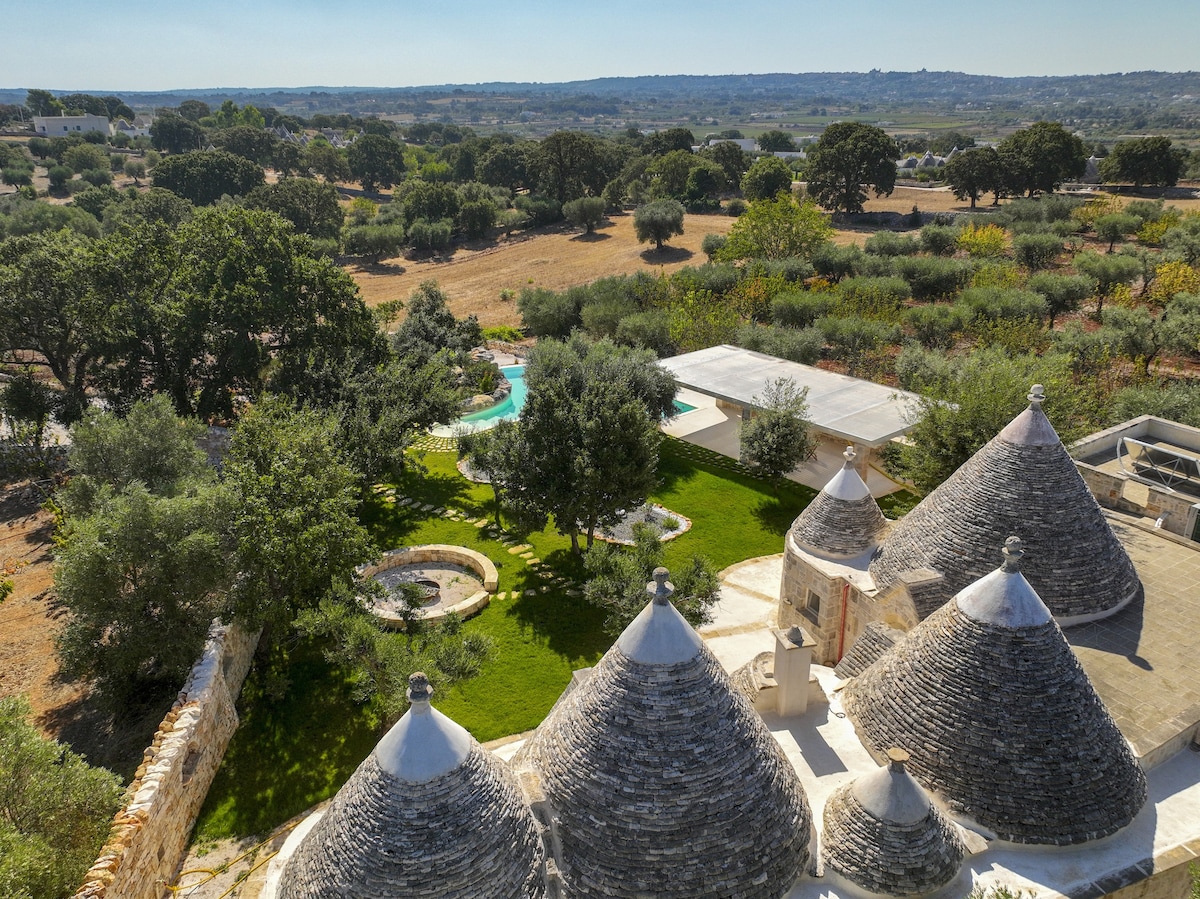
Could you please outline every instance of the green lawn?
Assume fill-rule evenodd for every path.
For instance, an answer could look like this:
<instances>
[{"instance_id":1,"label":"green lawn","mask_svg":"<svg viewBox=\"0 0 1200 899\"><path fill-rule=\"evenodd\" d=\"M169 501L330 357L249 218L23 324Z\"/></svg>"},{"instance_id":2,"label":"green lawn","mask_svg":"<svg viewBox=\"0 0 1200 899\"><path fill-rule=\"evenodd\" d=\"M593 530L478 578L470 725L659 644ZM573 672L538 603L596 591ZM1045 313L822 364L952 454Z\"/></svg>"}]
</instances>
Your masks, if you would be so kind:
<instances>
[{"instance_id":1,"label":"green lawn","mask_svg":"<svg viewBox=\"0 0 1200 899\"><path fill-rule=\"evenodd\" d=\"M380 738L379 725L364 708L353 703L345 675L324 661L319 643L300 640L280 649L266 672L257 668L247 681L238 707L243 719L211 789L197 828L197 840L240 837L268 830L335 792ZM602 629L603 616L559 586L542 593L545 582L489 530L389 503L380 497L369 505L364 518L382 548L429 543L461 544L487 554L498 567L500 591L518 596L493 603L464 626L491 636L496 651L479 676L434 696L434 704L482 741L532 729L541 721L568 682L573 670L594 664L612 642ZM693 529L667 546L668 566L699 552L720 568L748 558L780 552L787 527L816 493L787 481L778 492L728 459L670 438L663 443L660 471L662 485L652 499L693 522ZM398 495L471 513L473 517L494 517L491 488L466 481L456 471L452 453L428 453L424 458L426 473L410 472L396 486ZM554 572L579 582L583 568L569 550L569 540L549 530L526 540ZM291 684L284 699L273 700L267 691L284 675Z\"/></svg>"}]
</instances>

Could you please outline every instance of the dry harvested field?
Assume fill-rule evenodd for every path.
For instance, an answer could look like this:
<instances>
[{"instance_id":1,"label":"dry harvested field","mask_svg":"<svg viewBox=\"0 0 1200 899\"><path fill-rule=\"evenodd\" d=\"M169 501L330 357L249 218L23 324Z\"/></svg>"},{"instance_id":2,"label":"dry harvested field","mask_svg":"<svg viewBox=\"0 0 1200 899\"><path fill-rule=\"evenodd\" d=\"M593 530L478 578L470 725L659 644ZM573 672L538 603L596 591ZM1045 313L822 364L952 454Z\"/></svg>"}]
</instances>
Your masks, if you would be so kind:
<instances>
[{"instance_id":1,"label":"dry harvested field","mask_svg":"<svg viewBox=\"0 0 1200 899\"><path fill-rule=\"evenodd\" d=\"M506 289L517 293L526 286L560 290L607 276L644 271L669 274L685 265L698 265L707 260L700 248L706 233L726 233L735 220L721 215L686 215L683 236L676 237L659 252L650 245L636 242L632 214L611 216L608 223L591 236L563 226L476 249L458 249L449 261L411 261L400 258L384 261L384 265L348 268L369 306L395 299L406 299L423 280L435 279L449 296L451 310L458 316L475 313L484 327L521 325L515 301L501 299L500 292Z\"/></svg>"},{"instance_id":2,"label":"dry harvested field","mask_svg":"<svg viewBox=\"0 0 1200 899\"><path fill-rule=\"evenodd\" d=\"M726 233L735 220L721 215L686 215L684 235L674 238L661 255L637 242L630 214L611 217L609 223L589 238L565 226L476 248L459 248L449 261L411 261L401 258L386 260L380 266L348 267L369 306L390 300L407 298L423 280L435 279L448 295L452 311L459 316L475 313L484 327L507 326L520 327L521 321L514 301L501 299L500 292L506 289L518 293L523 287L540 287L559 290L611 275L644 271L670 273L685 265L702 265L706 260L700 248L705 233ZM969 212L969 204L957 200L948 189L898 187L891 196L867 201L866 211L910 213L915 205L922 212ZM839 230L834 238L839 244L862 243L871 232L867 230ZM1171 199L1167 202L1186 211L1200 210L1200 199Z\"/></svg>"}]
</instances>

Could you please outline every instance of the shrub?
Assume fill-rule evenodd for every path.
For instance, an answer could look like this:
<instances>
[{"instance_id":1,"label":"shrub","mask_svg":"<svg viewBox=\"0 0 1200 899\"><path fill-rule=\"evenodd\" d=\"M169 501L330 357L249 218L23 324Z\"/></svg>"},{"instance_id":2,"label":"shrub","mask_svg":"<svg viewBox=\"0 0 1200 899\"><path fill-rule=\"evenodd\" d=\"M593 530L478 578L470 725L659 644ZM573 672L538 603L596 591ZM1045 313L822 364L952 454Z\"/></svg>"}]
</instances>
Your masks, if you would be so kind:
<instances>
[{"instance_id":1,"label":"shrub","mask_svg":"<svg viewBox=\"0 0 1200 899\"><path fill-rule=\"evenodd\" d=\"M825 342L824 334L818 329L814 327L798 329L749 324L738 329L733 341L741 347L803 364L813 364L820 358Z\"/></svg>"},{"instance_id":2,"label":"shrub","mask_svg":"<svg viewBox=\"0 0 1200 899\"><path fill-rule=\"evenodd\" d=\"M866 253L878 256L910 256L916 254L922 248L919 240L910 236L888 231L881 231L870 236L866 241L864 247Z\"/></svg>"},{"instance_id":3,"label":"shrub","mask_svg":"<svg viewBox=\"0 0 1200 899\"><path fill-rule=\"evenodd\" d=\"M817 274L833 282L839 281L843 278L855 274L864 255L861 249L857 245L838 246L831 244L826 244L815 250L811 256L812 263Z\"/></svg>"},{"instance_id":4,"label":"shrub","mask_svg":"<svg viewBox=\"0 0 1200 899\"><path fill-rule=\"evenodd\" d=\"M1015 263L1005 258L983 260L973 260L973 271L969 279L968 286L973 288L978 287L1010 289L1020 287L1022 283L1022 272Z\"/></svg>"},{"instance_id":5,"label":"shrub","mask_svg":"<svg viewBox=\"0 0 1200 899\"><path fill-rule=\"evenodd\" d=\"M562 217L561 207L557 200L547 196L532 194L517 197L514 203L517 209L528 217L531 226L536 227L559 221Z\"/></svg>"},{"instance_id":6,"label":"shrub","mask_svg":"<svg viewBox=\"0 0 1200 899\"><path fill-rule=\"evenodd\" d=\"M904 315L904 323L922 346L928 349L948 349L953 346L955 335L963 329L966 320L963 309L955 305L933 304L906 309Z\"/></svg>"},{"instance_id":7,"label":"shrub","mask_svg":"<svg viewBox=\"0 0 1200 899\"><path fill-rule=\"evenodd\" d=\"M922 249L936 256L950 255L954 252L957 229L949 226L931 224L922 228L920 234L920 244Z\"/></svg>"},{"instance_id":8,"label":"shrub","mask_svg":"<svg viewBox=\"0 0 1200 899\"><path fill-rule=\"evenodd\" d=\"M724 209L727 216L736 218L745 213L748 207L746 201L740 198L733 198L726 203Z\"/></svg>"},{"instance_id":9,"label":"shrub","mask_svg":"<svg viewBox=\"0 0 1200 899\"><path fill-rule=\"evenodd\" d=\"M408 234L408 239L412 247L419 252L438 252L450 248L453 229L453 222L449 219L443 219L431 222L425 219L418 219L411 223Z\"/></svg>"},{"instance_id":10,"label":"shrub","mask_svg":"<svg viewBox=\"0 0 1200 899\"><path fill-rule=\"evenodd\" d=\"M930 300L953 295L967 283L972 271L970 264L961 260L933 257L902 257L895 260L894 267L896 274L908 282L914 298L920 300Z\"/></svg>"},{"instance_id":11,"label":"shrub","mask_svg":"<svg viewBox=\"0 0 1200 899\"><path fill-rule=\"evenodd\" d=\"M1049 267L1054 261L1063 248L1061 239L1054 234L1022 234L1014 237L1013 242L1014 255L1018 263L1033 271Z\"/></svg>"},{"instance_id":12,"label":"shrub","mask_svg":"<svg viewBox=\"0 0 1200 899\"><path fill-rule=\"evenodd\" d=\"M855 277L844 279L839 283L836 291L840 299L839 308L840 314L882 318L894 318L897 312L912 295L911 287L903 278L894 277Z\"/></svg>"},{"instance_id":13,"label":"shrub","mask_svg":"<svg viewBox=\"0 0 1200 899\"><path fill-rule=\"evenodd\" d=\"M496 223L499 211L494 203L489 200L468 200L461 204L457 218L458 224L467 238L476 239L485 236L489 229Z\"/></svg>"},{"instance_id":14,"label":"shrub","mask_svg":"<svg viewBox=\"0 0 1200 899\"><path fill-rule=\"evenodd\" d=\"M776 259L758 259L749 261L744 270L746 277L777 278L791 284L800 283L813 276L815 272L813 265L806 258L795 256Z\"/></svg>"},{"instance_id":15,"label":"shrub","mask_svg":"<svg viewBox=\"0 0 1200 899\"><path fill-rule=\"evenodd\" d=\"M1016 289L986 288L971 288L963 292L957 304L973 327L987 321L994 322L1040 321L1046 312L1046 300L1042 295L1034 292Z\"/></svg>"},{"instance_id":16,"label":"shrub","mask_svg":"<svg viewBox=\"0 0 1200 899\"><path fill-rule=\"evenodd\" d=\"M815 327L823 333L832 356L847 363L848 372L853 375L867 353L887 344L895 343L901 334L896 326L881 322L852 317L828 316L817 321Z\"/></svg>"},{"instance_id":17,"label":"shrub","mask_svg":"<svg viewBox=\"0 0 1200 899\"><path fill-rule=\"evenodd\" d=\"M1007 235L1003 228L994 224L988 224L978 225L970 222L960 233L956 240L956 245L967 252L971 257L984 258L993 258L1004 254L1007 243Z\"/></svg>"},{"instance_id":18,"label":"shrub","mask_svg":"<svg viewBox=\"0 0 1200 899\"><path fill-rule=\"evenodd\" d=\"M566 293L558 293L542 288L525 288L520 293L517 303L526 331L537 337L566 338L576 328L581 326L579 296Z\"/></svg>"},{"instance_id":19,"label":"shrub","mask_svg":"<svg viewBox=\"0 0 1200 899\"><path fill-rule=\"evenodd\" d=\"M1066 275L1042 272L1032 276L1027 283L1028 289L1039 294L1044 298L1049 316L1049 326L1052 327L1057 316L1064 313L1073 311L1096 291L1096 281L1083 275Z\"/></svg>"},{"instance_id":20,"label":"shrub","mask_svg":"<svg viewBox=\"0 0 1200 899\"><path fill-rule=\"evenodd\" d=\"M619 344L650 349L660 357L672 356L676 349L671 337L670 316L665 310L653 309L627 316L618 323L614 337L614 341Z\"/></svg>"},{"instance_id":21,"label":"shrub","mask_svg":"<svg viewBox=\"0 0 1200 899\"><path fill-rule=\"evenodd\" d=\"M682 285L691 288L711 290L714 294L723 295L732 291L742 277L738 269L730 265L718 264L705 264L698 267L686 266L675 273L671 280L672 285Z\"/></svg>"},{"instance_id":22,"label":"shrub","mask_svg":"<svg viewBox=\"0 0 1200 899\"><path fill-rule=\"evenodd\" d=\"M93 186L111 185L113 179L111 171L97 168L86 170L81 173L81 180Z\"/></svg>"},{"instance_id":23,"label":"shrub","mask_svg":"<svg viewBox=\"0 0 1200 899\"><path fill-rule=\"evenodd\" d=\"M345 232L344 244L346 252L351 255L367 257L378 263L382 258L398 255L405 242L406 236L403 227L399 225L378 225L371 224L348 228Z\"/></svg>"},{"instance_id":24,"label":"shrub","mask_svg":"<svg viewBox=\"0 0 1200 899\"><path fill-rule=\"evenodd\" d=\"M771 302L771 319L774 324L784 327L801 328L810 326L820 317L830 314L837 305L838 297L832 293L818 293L795 291L785 291L775 296Z\"/></svg>"},{"instance_id":25,"label":"shrub","mask_svg":"<svg viewBox=\"0 0 1200 899\"><path fill-rule=\"evenodd\" d=\"M49 186L52 191L59 191L63 189L67 182L73 178L74 172L71 168L61 165L56 165L49 168L48 172Z\"/></svg>"},{"instance_id":26,"label":"shrub","mask_svg":"<svg viewBox=\"0 0 1200 899\"><path fill-rule=\"evenodd\" d=\"M726 244L728 239L726 235L710 233L705 235L701 244L701 248L708 258L710 262L713 262L716 255Z\"/></svg>"},{"instance_id":27,"label":"shrub","mask_svg":"<svg viewBox=\"0 0 1200 899\"><path fill-rule=\"evenodd\" d=\"M498 341L511 343L519 341L523 339L524 335L522 331L516 328L509 326L494 326L496 327L484 328L482 332L483 336L486 341Z\"/></svg>"}]
</instances>

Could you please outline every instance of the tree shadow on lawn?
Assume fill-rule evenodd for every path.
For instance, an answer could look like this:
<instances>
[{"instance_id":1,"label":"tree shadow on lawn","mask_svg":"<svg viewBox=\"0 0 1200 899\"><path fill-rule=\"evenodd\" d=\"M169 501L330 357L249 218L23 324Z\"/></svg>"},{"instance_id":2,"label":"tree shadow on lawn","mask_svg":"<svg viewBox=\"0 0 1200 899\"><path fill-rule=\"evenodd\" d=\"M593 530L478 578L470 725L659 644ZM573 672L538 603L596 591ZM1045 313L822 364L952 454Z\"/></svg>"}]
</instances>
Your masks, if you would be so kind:
<instances>
[{"instance_id":1,"label":"tree shadow on lawn","mask_svg":"<svg viewBox=\"0 0 1200 899\"><path fill-rule=\"evenodd\" d=\"M242 721L231 742L202 809L196 832L206 838L242 837L264 833L336 792L381 738L379 726L365 708L351 700L349 685L343 674L324 660L319 642L304 640L287 650L274 650L268 663L258 663L245 684L238 706ZM290 682L286 696L273 700L266 689L273 673L285 673Z\"/></svg>"},{"instance_id":2,"label":"tree shadow on lawn","mask_svg":"<svg viewBox=\"0 0 1200 899\"><path fill-rule=\"evenodd\" d=\"M514 588L519 594L507 607L506 614L517 619L518 624L546 640L548 648L559 655L572 659L591 659L603 653L613 641L603 630L606 613L589 604L583 596L568 596L568 588L554 584L550 579L541 577L533 570L528 568L516 575ZM582 560L566 548L549 552L544 560L550 571L582 584L585 577ZM529 590L536 591L531 595L526 595Z\"/></svg>"},{"instance_id":3,"label":"tree shadow on lawn","mask_svg":"<svg viewBox=\"0 0 1200 899\"><path fill-rule=\"evenodd\" d=\"M695 255L693 251L683 247L664 246L660 249L650 248L639 254L645 263L657 265L670 264L687 261Z\"/></svg>"},{"instance_id":4,"label":"tree shadow on lawn","mask_svg":"<svg viewBox=\"0 0 1200 899\"><path fill-rule=\"evenodd\" d=\"M775 533L786 534L796 517L808 504L815 495L815 491L808 499L802 501L797 505L797 496L782 493L777 496L769 498L765 497L752 510L754 515L765 528Z\"/></svg>"},{"instance_id":5,"label":"tree shadow on lawn","mask_svg":"<svg viewBox=\"0 0 1200 899\"><path fill-rule=\"evenodd\" d=\"M653 494L667 493L680 489L686 483L695 479L697 475L697 466L704 463L684 459L665 441L660 454L659 465L657 471L659 485Z\"/></svg>"},{"instance_id":6,"label":"tree shadow on lawn","mask_svg":"<svg viewBox=\"0 0 1200 899\"><path fill-rule=\"evenodd\" d=\"M569 239L573 242L595 243L611 239L612 235L595 231L577 235Z\"/></svg>"}]
</instances>

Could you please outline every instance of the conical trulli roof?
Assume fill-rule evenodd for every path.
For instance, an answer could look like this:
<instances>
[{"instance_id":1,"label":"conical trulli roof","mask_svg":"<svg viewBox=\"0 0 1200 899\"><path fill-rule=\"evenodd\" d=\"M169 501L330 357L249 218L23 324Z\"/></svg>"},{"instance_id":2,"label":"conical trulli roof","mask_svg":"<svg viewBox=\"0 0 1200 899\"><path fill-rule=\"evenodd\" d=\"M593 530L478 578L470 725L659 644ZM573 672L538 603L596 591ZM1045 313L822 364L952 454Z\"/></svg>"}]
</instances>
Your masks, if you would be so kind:
<instances>
[{"instance_id":1,"label":"conical trulli roof","mask_svg":"<svg viewBox=\"0 0 1200 899\"><path fill-rule=\"evenodd\" d=\"M913 756L908 767L922 784L942 796L951 807L1012 842L1067 845L1105 837L1128 824L1146 801L1146 780L1130 749L1046 607L1018 569L1022 542L1012 537L1005 544L1005 565L963 590L859 676L843 692L845 707L865 745L878 756L893 746L908 747Z\"/></svg>"},{"instance_id":2,"label":"conical trulli roof","mask_svg":"<svg viewBox=\"0 0 1200 899\"><path fill-rule=\"evenodd\" d=\"M899 749L890 749L888 765L836 790L824 808L821 854L826 866L870 892L902 897L925 894L943 886L956 876L966 850L955 828L931 802L927 794L904 768L909 753Z\"/></svg>"},{"instance_id":3,"label":"conical trulli roof","mask_svg":"<svg viewBox=\"0 0 1200 899\"><path fill-rule=\"evenodd\" d=\"M778 899L788 891L807 864L811 817L801 784L774 739L695 632L668 601L671 590L665 569L655 570L655 596L592 671L590 678L562 699L515 762L538 773L545 796L553 806L562 850L562 870L571 899L638 899L649 895L664 899Z\"/></svg>"},{"instance_id":4,"label":"conical trulli roof","mask_svg":"<svg viewBox=\"0 0 1200 899\"><path fill-rule=\"evenodd\" d=\"M849 446L843 455L846 461L842 467L795 520L788 535L800 548L823 555L838 557L850 557L858 555L872 547L886 523L878 505L865 483L854 467L855 452Z\"/></svg>"},{"instance_id":5,"label":"conical trulli roof","mask_svg":"<svg viewBox=\"0 0 1200 899\"><path fill-rule=\"evenodd\" d=\"M422 673L410 678L410 708L339 791L327 811L302 842L282 873L278 899L463 899L540 899L544 894L544 849L537 827L512 774L459 726L430 706L428 682Z\"/></svg>"},{"instance_id":6,"label":"conical trulli roof","mask_svg":"<svg viewBox=\"0 0 1200 899\"><path fill-rule=\"evenodd\" d=\"M1063 626L1114 613L1136 596L1141 587L1136 571L1042 409L1042 386L1034 385L1029 407L893 527L869 569L881 589L895 584L903 571L924 568L940 572L945 578L941 589L923 593L916 612L923 618L964 587L988 573L993 548L1012 532L1024 534L1031 557L1023 572Z\"/></svg>"}]
</instances>

